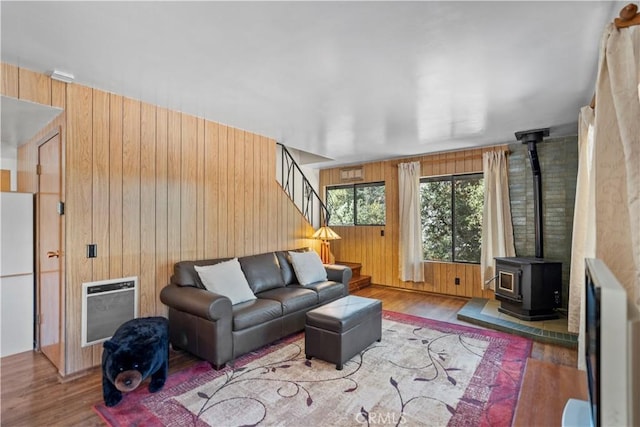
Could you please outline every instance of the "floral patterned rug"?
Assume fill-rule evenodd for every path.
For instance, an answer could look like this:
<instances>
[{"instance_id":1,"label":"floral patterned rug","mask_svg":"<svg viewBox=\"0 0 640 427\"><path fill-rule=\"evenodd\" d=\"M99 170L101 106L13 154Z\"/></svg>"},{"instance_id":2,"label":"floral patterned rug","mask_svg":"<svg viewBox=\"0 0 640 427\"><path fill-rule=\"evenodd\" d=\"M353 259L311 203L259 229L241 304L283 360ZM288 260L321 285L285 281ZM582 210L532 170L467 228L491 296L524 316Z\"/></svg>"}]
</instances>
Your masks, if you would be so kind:
<instances>
[{"instance_id":1,"label":"floral patterned rug","mask_svg":"<svg viewBox=\"0 0 640 427\"><path fill-rule=\"evenodd\" d=\"M149 393L145 384L126 396L119 405L109 409L101 403L93 408L110 426L252 426L358 426L362 425L427 426L510 426L512 421L527 358L531 350L531 340L522 337L385 311L383 315L382 341L374 343L344 365L341 371L335 370L335 365L316 359L306 360L304 349L304 334L298 334L238 359L233 366L215 372L206 361L170 376L162 390L154 394Z\"/></svg>"}]
</instances>

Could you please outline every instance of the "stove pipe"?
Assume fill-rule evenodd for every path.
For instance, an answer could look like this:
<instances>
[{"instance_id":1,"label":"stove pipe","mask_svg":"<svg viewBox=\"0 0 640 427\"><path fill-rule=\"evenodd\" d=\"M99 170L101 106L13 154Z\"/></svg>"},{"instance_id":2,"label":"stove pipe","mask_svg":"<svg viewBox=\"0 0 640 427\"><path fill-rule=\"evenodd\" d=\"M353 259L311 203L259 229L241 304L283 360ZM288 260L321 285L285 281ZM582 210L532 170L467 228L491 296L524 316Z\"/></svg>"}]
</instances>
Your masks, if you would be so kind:
<instances>
[{"instance_id":1,"label":"stove pipe","mask_svg":"<svg viewBox=\"0 0 640 427\"><path fill-rule=\"evenodd\" d=\"M534 212L535 240L535 258L543 258L543 228L542 205L542 183L541 174L536 145L537 143L542 141L544 137L549 136L549 128L543 128L517 132L515 134L517 139L527 146L533 178Z\"/></svg>"}]
</instances>

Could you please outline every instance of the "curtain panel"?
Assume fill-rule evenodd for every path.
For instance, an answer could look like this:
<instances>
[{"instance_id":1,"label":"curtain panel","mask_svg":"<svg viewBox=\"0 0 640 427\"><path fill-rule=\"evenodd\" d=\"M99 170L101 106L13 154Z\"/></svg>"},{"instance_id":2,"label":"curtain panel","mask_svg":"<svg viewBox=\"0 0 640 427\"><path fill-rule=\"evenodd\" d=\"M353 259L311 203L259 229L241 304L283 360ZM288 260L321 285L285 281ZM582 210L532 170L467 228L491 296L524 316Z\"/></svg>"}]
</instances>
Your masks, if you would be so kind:
<instances>
[{"instance_id":1,"label":"curtain panel","mask_svg":"<svg viewBox=\"0 0 640 427\"><path fill-rule=\"evenodd\" d=\"M603 36L600 66L596 87L596 102L594 124L594 143L596 215L596 256L604 261L616 277L625 287L630 297L640 306L640 82L640 26L618 29L610 23Z\"/></svg>"},{"instance_id":2,"label":"curtain panel","mask_svg":"<svg viewBox=\"0 0 640 427\"><path fill-rule=\"evenodd\" d=\"M593 162L594 144L593 110L588 106L582 108L579 118L578 153L578 165L572 239L569 299L568 328L570 332L578 333L580 328L580 320L583 316L581 309L584 298L585 272L585 258L595 258L595 178Z\"/></svg>"},{"instance_id":3,"label":"curtain panel","mask_svg":"<svg viewBox=\"0 0 640 427\"><path fill-rule=\"evenodd\" d=\"M515 256L515 251L509 194L507 156L504 151L492 151L483 153L484 193L484 204L481 242L481 283L483 288L495 289L495 263L494 258Z\"/></svg>"},{"instance_id":4,"label":"curtain panel","mask_svg":"<svg viewBox=\"0 0 640 427\"><path fill-rule=\"evenodd\" d=\"M422 236L420 206L420 181L421 167L420 162L398 163L399 183L399 277L402 281L424 282L424 271L422 259Z\"/></svg>"},{"instance_id":5,"label":"curtain panel","mask_svg":"<svg viewBox=\"0 0 640 427\"><path fill-rule=\"evenodd\" d=\"M584 318L585 282L585 258L595 258L595 178L593 157L594 153L594 130L593 123L594 119L593 110L588 106L582 108L579 118L578 151L578 167L572 239L568 310L568 331L579 334L578 343L580 356L578 360L578 368L585 369L584 350L585 324L580 320Z\"/></svg>"},{"instance_id":6,"label":"curtain panel","mask_svg":"<svg viewBox=\"0 0 640 427\"><path fill-rule=\"evenodd\" d=\"M595 96L596 103L595 112L588 107L581 109L579 144L579 165L575 207L569 297L569 331L579 331L579 368L584 369L584 259L590 257L600 258L626 289L631 299L640 307L640 26L618 29L611 23L605 28L601 41Z\"/></svg>"}]
</instances>

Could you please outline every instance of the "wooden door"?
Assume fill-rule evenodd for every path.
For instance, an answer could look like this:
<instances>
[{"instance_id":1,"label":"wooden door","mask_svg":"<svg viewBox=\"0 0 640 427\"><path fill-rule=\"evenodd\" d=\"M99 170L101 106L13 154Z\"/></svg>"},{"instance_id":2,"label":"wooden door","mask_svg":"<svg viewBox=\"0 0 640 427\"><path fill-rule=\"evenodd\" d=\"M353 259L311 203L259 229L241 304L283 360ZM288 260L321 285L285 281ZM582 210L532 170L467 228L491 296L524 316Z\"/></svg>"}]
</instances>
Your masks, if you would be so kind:
<instances>
[{"instance_id":1,"label":"wooden door","mask_svg":"<svg viewBox=\"0 0 640 427\"><path fill-rule=\"evenodd\" d=\"M59 132L38 147L38 190L36 198L37 228L37 251L36 255L37 271L37 327L38 347L47 358L61 371L63 362L62 357L62 285L61 268L63 261L61 230L62 223L61 198L61 147Z\"/></svg>"}]
</instances>

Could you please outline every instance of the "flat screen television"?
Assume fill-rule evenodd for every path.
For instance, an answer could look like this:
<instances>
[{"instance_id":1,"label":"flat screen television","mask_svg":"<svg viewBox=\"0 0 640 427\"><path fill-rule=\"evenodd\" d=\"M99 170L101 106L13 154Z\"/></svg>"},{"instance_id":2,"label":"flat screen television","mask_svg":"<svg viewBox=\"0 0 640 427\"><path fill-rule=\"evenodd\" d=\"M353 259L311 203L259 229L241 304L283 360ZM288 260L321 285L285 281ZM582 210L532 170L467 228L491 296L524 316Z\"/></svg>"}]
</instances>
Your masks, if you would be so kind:
<instances>
[{"instance_id":1,"label":"flat screen television","mask_svg":"<svg viewBox=\"0 0 640 427\"><path fill-rule=\"evenodd\" d=\"M585 332L585 355L589 402L571 399L566 404L562 420L562 426L640 426L640 314L638 308L628 296L625 289L611 272L603 261L596 259L586 259L585 268L585 308L584 312Z\"/></svg>"}]
</instances>

